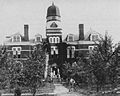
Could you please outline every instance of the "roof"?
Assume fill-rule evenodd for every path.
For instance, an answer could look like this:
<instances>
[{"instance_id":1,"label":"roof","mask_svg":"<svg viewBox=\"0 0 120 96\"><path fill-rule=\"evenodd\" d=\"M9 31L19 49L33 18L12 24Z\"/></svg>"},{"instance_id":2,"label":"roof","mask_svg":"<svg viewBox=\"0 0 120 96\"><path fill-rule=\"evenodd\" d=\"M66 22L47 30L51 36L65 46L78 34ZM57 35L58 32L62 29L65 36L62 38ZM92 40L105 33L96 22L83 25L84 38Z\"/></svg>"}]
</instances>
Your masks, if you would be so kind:
<instances>
[{"instance_id":1,"label":"roof","mask_svg":"<svg viewBox=\"0 0 120 96\"><path fill-rule=\"evenodd\" d=\"M80 40L83 41L90 41L89 36L92 34L99 34L100 38L101 37L103 36L99 33L95 31L90 28L90 29L84 36L84 40ZM64 40L62 41L67 41L67 37L70 35L73 35L74 37L74 41L79 41L79 34L68 34Z\"/></svg>"},{"instance_id":2,"label":"roof","mask_svg":"<svg viewBox=\"0 0 120 96\"><path fill-rule=\"evenodd\" d=\"M3 44L8 45L35 45L35 43L31 42L6 42Z\"/></svg>"},{"instance_id":3,"label":"roof","mask_svg":"<svg viewBox=\"0 0 120 96\"><path fill-rule=\"evenodd\" d=\"M77 44L85 45L83 44L88 45L92 44L90 45L94 44L98 44L98 42L90 41L75 41L71 42L66 42L66 44L75 45L79 45Z\"/></svg>"},{"instance_id":4,"label":"roof","mask_svg":"<svg viewBox=\"0 0 120 96\"><path fill-rule=\"evenodd\" d=\"M59 16L60 18L60 12L58 7L54 5L54 3L52 3L52 4L49 8L48 6L47 13L47 17L52 16Z\"/></svg>"}]
</instances>

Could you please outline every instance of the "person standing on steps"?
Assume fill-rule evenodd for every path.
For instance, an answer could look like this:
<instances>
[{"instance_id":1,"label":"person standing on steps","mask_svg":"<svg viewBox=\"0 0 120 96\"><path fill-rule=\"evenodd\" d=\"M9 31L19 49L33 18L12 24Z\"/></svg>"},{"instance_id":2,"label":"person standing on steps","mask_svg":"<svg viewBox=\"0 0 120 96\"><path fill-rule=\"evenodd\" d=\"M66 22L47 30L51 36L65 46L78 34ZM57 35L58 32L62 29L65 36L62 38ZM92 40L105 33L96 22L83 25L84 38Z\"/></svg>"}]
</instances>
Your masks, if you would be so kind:
<instances>
[{"instance_id":1,"label":"person standing on steps","mask_svg":"<svg viewBox=\"0 0 120 96\"><path fill-rule=\"evenodd\" d=\"M69 83L70 85L69 93L71 91L73 91L75 84L75 80L72 78L71 78Z\"/></svg>"}]
</instances>

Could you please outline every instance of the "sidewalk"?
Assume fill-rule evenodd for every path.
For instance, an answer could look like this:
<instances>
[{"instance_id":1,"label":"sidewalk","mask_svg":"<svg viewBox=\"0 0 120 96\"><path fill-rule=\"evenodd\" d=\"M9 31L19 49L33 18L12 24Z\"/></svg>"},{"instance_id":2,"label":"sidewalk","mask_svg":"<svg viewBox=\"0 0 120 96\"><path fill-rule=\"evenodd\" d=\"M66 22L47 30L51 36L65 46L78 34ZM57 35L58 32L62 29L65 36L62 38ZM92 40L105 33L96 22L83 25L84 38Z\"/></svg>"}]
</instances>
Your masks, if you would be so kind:
<instances>
[{"instance_id":1,"label":"sidewalk","mask_svg":"<svg viewBox=\"0 0 120 96\"><path fill-rule=\"evenodd\" d=\"M79 94L74 92L69 92L69 89L65 88L62 84L55 84L54 83L55 87L54 93L58 95L56 96L83 96L83 94Z\"/></svg>"}]
</instances>

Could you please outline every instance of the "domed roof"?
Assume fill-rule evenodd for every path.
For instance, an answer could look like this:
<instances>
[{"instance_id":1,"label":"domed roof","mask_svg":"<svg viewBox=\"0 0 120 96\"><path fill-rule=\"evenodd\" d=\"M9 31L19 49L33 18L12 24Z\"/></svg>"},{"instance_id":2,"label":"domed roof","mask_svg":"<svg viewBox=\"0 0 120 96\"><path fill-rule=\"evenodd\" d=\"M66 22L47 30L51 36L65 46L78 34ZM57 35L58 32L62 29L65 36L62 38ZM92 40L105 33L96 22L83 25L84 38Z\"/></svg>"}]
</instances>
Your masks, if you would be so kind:
<instances>
[{"instance_id":1,"label":"domed roof","mask_svg":"<svg viewBox=\"0 0 120 96\"><path fill-rule=\"evenodd\" d=\"M52 3L52 4L49 8L48 6L47 13L47 17L52 16L59 16L60 18L60 14L59 9L58 7L54 5L54 3Z\"/></svg>"}]
</instances>

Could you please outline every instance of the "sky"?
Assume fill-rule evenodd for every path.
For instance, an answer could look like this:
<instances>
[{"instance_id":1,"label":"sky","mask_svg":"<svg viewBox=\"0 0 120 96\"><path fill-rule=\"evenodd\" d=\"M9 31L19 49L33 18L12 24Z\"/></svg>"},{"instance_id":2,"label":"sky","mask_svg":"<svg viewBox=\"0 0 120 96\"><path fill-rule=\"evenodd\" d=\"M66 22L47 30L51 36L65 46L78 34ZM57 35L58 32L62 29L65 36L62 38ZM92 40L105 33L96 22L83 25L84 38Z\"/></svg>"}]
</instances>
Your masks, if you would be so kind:
<instances>
[{"instance_id":1,"label":"sky","mask_svg":"<svg viewBox=\"0 0 120 96\"><path fill-rule=\"evenodd\" d=\"M19 32L20 33L23 35L24 31L24 24L29 24L29 34L30 38L33 38L35 34L39 33L40 34L44 37L46 36L45 27L46 29L46 18L47 8L54 2L55 5L59 8L61 17L61 20L63 39L65 38L67 34L71 33L74 34L78 34L79 32L78 25L80 24L84 24L85 32L86 33L91 29L96 31L104 35L106 31L107 31L110 36L112 36L113 41L116 43L120 41L120 0L0 0L0 44L4 42L6 40L6 36L10 36L11 35Z\"/></svg>"}]
</instances>

